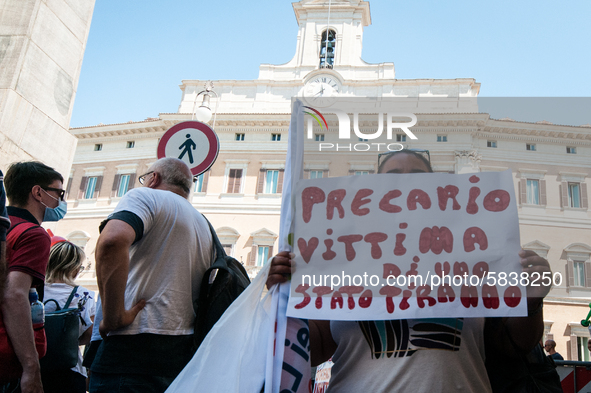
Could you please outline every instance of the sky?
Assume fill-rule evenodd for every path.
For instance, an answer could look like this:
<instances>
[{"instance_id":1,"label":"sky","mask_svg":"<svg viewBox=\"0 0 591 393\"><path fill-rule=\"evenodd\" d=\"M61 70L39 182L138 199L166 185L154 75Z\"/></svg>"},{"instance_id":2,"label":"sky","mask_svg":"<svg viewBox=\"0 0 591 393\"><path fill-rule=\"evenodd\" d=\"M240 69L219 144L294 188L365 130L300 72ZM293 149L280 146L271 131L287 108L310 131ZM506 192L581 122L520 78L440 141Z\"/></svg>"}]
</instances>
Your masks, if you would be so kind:
<instances>
[{"instance_id":1,"label":"sky","mask_svg":"<svg viewBox=\"0 0 591 393\"><path fill-rule=\"evenodd\" d=\"M181 80L250 80L258 78L259 64L284 64L294 57L298 27L290 0L231 1L171 0L166 2L153 0L96 0L95 7L71 118L71 127L139 121L165 113L176 113L181 100ZM478 1L470 0L428 1L372 0L370 4L372 24L364 29L362 58L369 63L394 62L397 79L436 78L473 78L481 84L480 97L591 97L591 2L587 0L554 1L512 0Z\"/></svg>"}]
</instances>

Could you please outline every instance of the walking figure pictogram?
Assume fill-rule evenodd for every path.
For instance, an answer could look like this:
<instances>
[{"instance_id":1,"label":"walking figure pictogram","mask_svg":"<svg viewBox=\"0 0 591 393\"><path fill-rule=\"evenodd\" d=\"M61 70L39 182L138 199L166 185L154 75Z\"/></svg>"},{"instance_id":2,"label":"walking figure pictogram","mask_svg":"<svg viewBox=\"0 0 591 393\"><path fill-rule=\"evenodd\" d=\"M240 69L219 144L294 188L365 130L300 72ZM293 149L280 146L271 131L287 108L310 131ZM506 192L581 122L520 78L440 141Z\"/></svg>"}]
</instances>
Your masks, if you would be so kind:
<instances>
[{"instance_id":1,"label":"walking figure pictogram","mask_svg":"<svg viewBox=\"0 0 591 393\"><path fill-rule=\"evenodd\" d=\"M192 150L196 150L196 145L194 141L191 139L191 135L186 133L186 137L187 139L184 143L183 142L179 148L180 149L184 149L178 158L182 159L185 154L188 154L190 164L193 164L194 160L193 159Z\"/></svg>"}]
</instances>

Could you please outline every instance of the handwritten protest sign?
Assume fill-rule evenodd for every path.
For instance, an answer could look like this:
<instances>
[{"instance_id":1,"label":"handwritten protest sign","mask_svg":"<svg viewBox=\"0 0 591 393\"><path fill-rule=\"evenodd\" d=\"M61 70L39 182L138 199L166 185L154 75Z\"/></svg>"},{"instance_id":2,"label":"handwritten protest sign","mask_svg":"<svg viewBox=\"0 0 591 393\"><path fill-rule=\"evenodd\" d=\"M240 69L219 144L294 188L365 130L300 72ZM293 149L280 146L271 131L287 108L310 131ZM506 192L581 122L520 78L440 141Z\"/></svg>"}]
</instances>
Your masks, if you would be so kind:
<instances>
[{"instance_id":1,"label":"handwritten protest sign","mask_svg":"<svg viewBox=\"0 0 591 393\"><path fill-rule=\"evenodd\" d=\"M297 183L294 247L296 267L291 279L291 289L287 315L300 318L342 320L378 320L441 317L524 316L527 312L525 287L530 279L521 270L518 253L520 249L518 219L511 171L460 175L440 174L385 174L304 180Z\"/></svg>"}]
</instances>

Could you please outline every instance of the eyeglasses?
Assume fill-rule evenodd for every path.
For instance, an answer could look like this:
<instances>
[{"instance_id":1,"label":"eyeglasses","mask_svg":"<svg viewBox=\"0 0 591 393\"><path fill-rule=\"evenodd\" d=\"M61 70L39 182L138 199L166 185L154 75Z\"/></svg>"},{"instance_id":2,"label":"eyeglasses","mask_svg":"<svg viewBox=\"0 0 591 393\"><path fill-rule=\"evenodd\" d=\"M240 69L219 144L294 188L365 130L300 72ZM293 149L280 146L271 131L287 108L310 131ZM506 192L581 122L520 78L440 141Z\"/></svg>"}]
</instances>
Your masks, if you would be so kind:
<instances>
[{"instance_id":1,"label":"eyeglasses","mask_svg":"<svg viewBox=\"0 0 591 393\"><path fill-rule=\"evenodd\" d=\"M392 151L378 154L378 168L379 168L381 164L389 159L389 158L398 153L408 152L408 151L416 153L422 156L430 163L430 154L429 150L423 149L402 149L404 150Z\"/></svg>"},{"instance_id":2,"label":"eyeglasses","mask_svg":"<svg viewBox=\"0 0 591 393\"><path fill-rule=\"evenodd\" d=\"M60 189L49 187L41 187L46 191L52 191L57 192L59 196L58 196L61 201L65 200L64 199L64 196L66 191L62 189Z\"/></svg>"},{"instance_id":3,"label":"eyeglasses","mask_svg":"<svg viewBox=\"0 0 591 393\"><path fill-rule=\"evenodd\" d=\"M150 171L146 173L140 176L139 176L138 180L141 185L144 185L145 181L147 176L153 173L154 173L154 171Z\"/></svg>"}]
</instances>

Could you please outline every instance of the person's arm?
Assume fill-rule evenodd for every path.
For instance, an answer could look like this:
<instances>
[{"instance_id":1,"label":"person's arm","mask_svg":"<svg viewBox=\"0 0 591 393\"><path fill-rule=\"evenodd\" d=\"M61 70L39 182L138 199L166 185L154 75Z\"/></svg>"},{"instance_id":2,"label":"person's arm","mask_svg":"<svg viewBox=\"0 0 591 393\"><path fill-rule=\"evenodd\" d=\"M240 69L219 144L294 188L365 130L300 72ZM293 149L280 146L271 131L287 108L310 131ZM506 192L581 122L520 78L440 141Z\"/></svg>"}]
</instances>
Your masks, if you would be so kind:
<instances>
[{"instance_id":1,"label":"person's arm","mask_svg":"<svg viewBox=\"0 0 591 393\"><path fill-rule=\"evenodd\" d=\"M527 272L530 276L530 285L526 287L527 293L527 299L528 317L509 317L487 321L487 339L492 341L490 347L497 348L504 353L511 357L516 356L515 349L524 353L531 351L539 342L543 334L544 328L542 307L544 298L552 286L540 284L545 280L536 281L539 286L532 286L532 280L531 273L538 272L542 278L544 273L552 273L547 260L539 256L533 251L522 250L519 254L521 258L522 272Z\"/></svg>"},{"instance_id":2,"label":"person's arm","mask_svg":"<svg viewBox=\"0 0 591 393\"><path fill-rule=\"evenodd\" d=\"M12 271L8 273L5 297L2 306L3 321L16 355L23 369L23 373L21 379L21 389L23 393L34 392L43 392L40 372L39 357L36 349L31 319L31 309L29 301L29 292L33 279L32 277L25 273L17 271Z\"/></svg>"},{"instance_id":3,"label":"person's arm","mask_svg":"<svg viewBox=\"0 0 591 393\"><path fill-rule=\"evenodd\" d=\"M7 265L6 256L6 241L0 241L0 304L2 304L5 290L6 286Z\"/></svg>"},{"instance_id":4,"label":"person's arm","mask_svg":"<svg viewBox=\"0 0 591 393\"><path fill-rule=\"evenodd\" d=\"M333 355L337 348L337 344L335 343L330 330L330 321L326 320L309 320L310 342L311 366L315 367L330 359Z\"/></svg>"},{"instance_id":5,"label":"person's arm","mask_svg":"<svg viewBox=\"0 0 591 393\"><path fill-rule=\"evenodd\" d=\"M133 227L124 221L113 219L108 221L97 241L96 254L96 268L98 285L102 301L103 313L103 319L100 324L100 334L104 337L111 331L128 326L132 323L137 315L145 305L145 300L141 300L129 310L125 310L125 291L129 270L129 250L136 237Z\"/></svg>"},{"instance_id":6,"label":"person's arm","mask_svg":"<svg viewBox=\"0 0 591 393\"><path fill-rule=\"evenodd\" d=\"M79 345L81 346L89 344L91 340L93 327L93 324L90 324L89 326L79 338ZM94 322L94 316L91 316L91 321Z\"/></svg>"}]
</instances>

